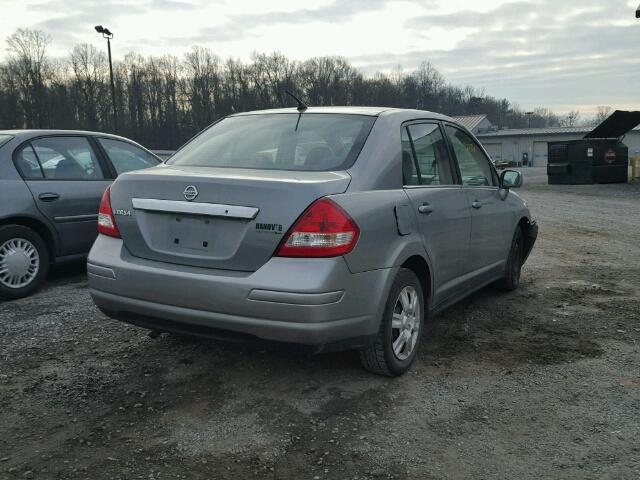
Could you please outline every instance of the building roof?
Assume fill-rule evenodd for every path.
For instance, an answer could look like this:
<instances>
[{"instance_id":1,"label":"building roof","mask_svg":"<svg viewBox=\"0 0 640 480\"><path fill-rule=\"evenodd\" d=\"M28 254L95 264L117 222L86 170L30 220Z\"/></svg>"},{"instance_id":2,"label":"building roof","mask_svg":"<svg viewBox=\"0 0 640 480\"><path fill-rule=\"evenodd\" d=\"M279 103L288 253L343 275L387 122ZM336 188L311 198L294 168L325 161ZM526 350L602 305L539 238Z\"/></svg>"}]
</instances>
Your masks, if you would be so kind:
<instances>
[{"instance_id":1,"label":"building roof","mask_svg":"<svg viewBox=\"0 0 640 480\"><path fill-rule=\"evenodd\" d=\"M480 138L502 137L519 136L529 136L552 135L563 135L580 134L585 135L591 132L595 127L590 126L582 127L557 127L537 128L515 129L505 129L483 133L476 135ZM632 131L640 131L640 127L636 127Z\"/></svg>"},{"instance_id":2,"label":"building roof","mask_svg":"<svg viewBox=\"0 0 640 480\"><path fill-rule=\"evenodd\" d=\"M453 117L455 121L470 131L474 131L486 118L487 120L487 114L482 115L462 116Z\"/></svg>"}]
</instances>

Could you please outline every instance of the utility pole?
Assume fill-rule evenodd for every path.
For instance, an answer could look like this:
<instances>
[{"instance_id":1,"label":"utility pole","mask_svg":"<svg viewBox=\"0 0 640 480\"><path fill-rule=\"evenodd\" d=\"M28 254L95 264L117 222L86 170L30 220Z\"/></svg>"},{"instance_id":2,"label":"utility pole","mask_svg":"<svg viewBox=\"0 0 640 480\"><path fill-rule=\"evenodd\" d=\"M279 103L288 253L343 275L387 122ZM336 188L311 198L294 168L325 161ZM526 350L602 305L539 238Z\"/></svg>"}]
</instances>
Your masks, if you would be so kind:
<instances>
[{"instance_id":1,"label":"utility pole","mask_svg":"<svg viewBox=\"0 0 640 480\"><path fill-rule=\"evenodd\" d=\"M111 95L112 99L113 113L113 118L114 130L117 134L118 130L117 108L115 92L115 88L113 72L112 59L111 49L110 42L114 35L108 28L99 25L95 26L95 30L107 39L108 52L108 56L110 76Z\"/></svg>"}]
</instances>

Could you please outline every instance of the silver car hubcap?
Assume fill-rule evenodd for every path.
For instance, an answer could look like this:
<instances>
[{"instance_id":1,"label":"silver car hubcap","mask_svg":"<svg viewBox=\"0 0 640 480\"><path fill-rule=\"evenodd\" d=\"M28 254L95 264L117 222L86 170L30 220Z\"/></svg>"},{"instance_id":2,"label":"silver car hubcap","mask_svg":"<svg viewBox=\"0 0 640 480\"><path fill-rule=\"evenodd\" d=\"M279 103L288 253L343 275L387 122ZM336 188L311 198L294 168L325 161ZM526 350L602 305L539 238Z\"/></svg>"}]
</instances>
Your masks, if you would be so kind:
<instances>
[{"instance_id":1,"label":"silver car hubcap","mask_svg":"<svg viewBox=\"0 0 640 480\"><path fill-rule=\"evenodd\" d=\"M26 239L16 238L7 241L0 246L0 284L6 287L15 289L24 287L30 284L35 278L39 270L39 255L34 245Z\"/></svg>"},{"instance_id":2,"label":"silver car hubcap","mask_svg":"<svg viewBox=\"0 0 640 480\"><path fill-rule=\"evenodd\" d=\"M396 357L400 360L405 360L410 357L415 348L419 333L421 313L421 307L419 297L415 288L410 286L406 286L401 291L396 301L392 321L392 328L393 350Z\"/></svg>"}]
</instances>

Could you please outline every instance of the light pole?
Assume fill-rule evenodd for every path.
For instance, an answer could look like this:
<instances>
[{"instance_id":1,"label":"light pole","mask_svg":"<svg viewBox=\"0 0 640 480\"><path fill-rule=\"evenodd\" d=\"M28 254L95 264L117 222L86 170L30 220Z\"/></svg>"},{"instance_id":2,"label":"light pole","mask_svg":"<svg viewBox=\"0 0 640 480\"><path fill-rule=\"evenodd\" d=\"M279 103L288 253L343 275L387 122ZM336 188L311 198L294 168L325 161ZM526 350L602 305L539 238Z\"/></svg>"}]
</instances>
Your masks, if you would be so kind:
<instances>
[{"instance_id":1,"label":"light pole","mask_svg":"<svg viewBox=\"0 0 640 480\"><path fill-rule=\"evenodd\" d=\"M534 112L526 112L525 114L528 118L528 127L531 128L531 121L532 117L534 114Z\"/></svg>"},{"instance_id":2,"label":"light pole","mask_svg":"<svg viewBox=\"0 0 640 480\"><path fill-rule=\"evenodd\" d=\"M107 28L100 25L96 25L95 29L98 33L102 34L103 38L107 38L108 52L108 56L110 76L111 94L112 98L113 110L114 130L117 134L118 130L117 111L115 91L115 87L113 74L112 59L110 41L114 36L112 32Z\"/></svg>"}]
</instances>

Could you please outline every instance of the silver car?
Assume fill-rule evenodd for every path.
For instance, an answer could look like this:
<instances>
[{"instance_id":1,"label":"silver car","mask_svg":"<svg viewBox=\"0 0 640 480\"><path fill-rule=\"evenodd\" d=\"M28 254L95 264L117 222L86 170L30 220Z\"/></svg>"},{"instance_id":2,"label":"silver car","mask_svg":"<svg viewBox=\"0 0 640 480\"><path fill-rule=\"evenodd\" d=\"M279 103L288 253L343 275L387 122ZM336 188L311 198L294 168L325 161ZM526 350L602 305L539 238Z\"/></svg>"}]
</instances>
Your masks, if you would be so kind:
<instances>
[{"instance_id":1,"label":"silver car","mask_svg":"<svg viewBox=\"0 0 640 480\"><path fill-rule=\"evenodd\" d=\"M377 373L396 376L405 372L414 361L426 319L494 281L511 290L518 287L521 268L535 241L538 229L524 201L509 189L521 185L520 173L506 169L499 178L486 153L474 137L451 118L425 111L378 108L328 107L258 111L228 116L197 135L162 166L120 176L104 195L99 214L99 235L88 257L89 288L95 302L110 317L160 332L173 332L231 339L262 339L311 345L320 350L330 348L358 348L365 367Z\"/></svg>"},{"instance_id":2,"label":"silver car","mask_svg":"<svg viewBox=\"0 0 640 480\"><path fill-rule=\"evenodd\" d=\"M85 258L97 235L98 207L104 191L118 174L157 165L161 160L139 145L122 137L94 132L55 130L0 130L0 298L11 299L27 296L37 289L45 279L50 265Z\"/></svg>"}]
</instances>

